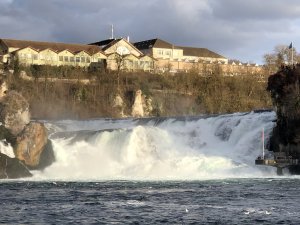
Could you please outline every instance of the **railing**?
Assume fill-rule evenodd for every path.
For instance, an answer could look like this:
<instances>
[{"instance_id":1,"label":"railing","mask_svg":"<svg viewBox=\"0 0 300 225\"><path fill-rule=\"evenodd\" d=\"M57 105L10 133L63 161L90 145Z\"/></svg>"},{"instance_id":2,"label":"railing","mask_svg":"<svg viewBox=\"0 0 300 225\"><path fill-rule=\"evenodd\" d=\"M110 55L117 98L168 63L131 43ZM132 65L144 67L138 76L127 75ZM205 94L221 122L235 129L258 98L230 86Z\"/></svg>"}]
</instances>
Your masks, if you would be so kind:
<instances>
[{"instance_id":1,"label":"railing","mask_svg":"<svg viewBox=\"0 0 300 225\"><path fill-rule=\"evenodd\" d=\"M292 165L299 165L299 160L297 159L279 159L273 160L275 159L256 159L255 162L256 165L260 165L277 166L282 167Z\"/></svg>"}]
</instances>

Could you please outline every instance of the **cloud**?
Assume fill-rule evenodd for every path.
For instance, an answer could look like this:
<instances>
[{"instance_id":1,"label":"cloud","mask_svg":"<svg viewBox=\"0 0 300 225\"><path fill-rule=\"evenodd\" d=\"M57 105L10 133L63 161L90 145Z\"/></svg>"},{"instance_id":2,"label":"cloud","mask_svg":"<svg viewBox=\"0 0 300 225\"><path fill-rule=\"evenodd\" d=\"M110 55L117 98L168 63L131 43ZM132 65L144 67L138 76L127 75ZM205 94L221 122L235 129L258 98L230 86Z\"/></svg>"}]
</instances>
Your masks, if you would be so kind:
<instances>
[{"instance_id":1,"label":"cloud","mask_svg":"<svg viewBox=\"0 0 300 225\"><path fill-rule=\"evenodd\" d=\"M212 0L211 4L215 17L231 21L251 20L254 21L269 20L292 19L299 18L300 14L300 6L298 0L288 0L284 1L280 0L265 1L259 0L244 1L238 0L223 0L225 1L217 0Z\"/></svg>"},{"instance_id":2,"label":"cloud","mask_svg":"<svg viewBox=\"0 0 300 225\"><path fill-rule=\"evenodd\" d=\"M132 41L139 41L156 37L164 39L177 45L182 45L208 48L230 58L236 58L245 61L255 61L260 62L264 53L271 51L275 45L294 42L295 47L300 36L299 26L300 22L300 6L297 0L275 0L269 1L253 0L249 1L235 0L149 0L145 1L137 0L128 0L124 1L116 0L49 0L45 1L37 0L1 0L0 5L0 23L1 37L20 39L25 39L82 43L90 43L110 37L110 25L114 24L116 36L121 37L130 36Z\"/></svg>"}]
</instances>

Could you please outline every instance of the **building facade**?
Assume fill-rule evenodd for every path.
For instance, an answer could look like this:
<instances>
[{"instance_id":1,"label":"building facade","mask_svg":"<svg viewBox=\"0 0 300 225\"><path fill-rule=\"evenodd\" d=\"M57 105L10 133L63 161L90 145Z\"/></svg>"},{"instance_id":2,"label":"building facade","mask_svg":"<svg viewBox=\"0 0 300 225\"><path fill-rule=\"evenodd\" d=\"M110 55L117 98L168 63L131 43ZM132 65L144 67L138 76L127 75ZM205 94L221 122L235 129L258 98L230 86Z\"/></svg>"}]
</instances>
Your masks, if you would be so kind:
<instances>
[{"instance_id":1,"label":"building facade","mask_svg":"<svg viewBox=\"0 0 300 225\"><path fill-rule=\"evenodd\" d=\"M148 55L143 53L127 40L121 38L119 39L109 39L89 44L91 45L95 45L100 47L107 56L107 64L109 69L114 70L137 71L150 71L148 72L154 71L154 65L156 60L152 57Z\"/></svg>"},{"instance_id":2,"label":"building facade","mask_svg":"<svg viewBox=\"0 0 300 225\"><path fill-rule=\"evenodd\" d=\"M175 72L182 71L186 71L191 69L200 62L206 62L215 63L219 62L224 63L228 63L228 59L220 55L205 48L196 48L180 46L176 46L166 41L159 39L153 39L134 43L135 47L145 54L149 55L156 59L157 61L156 65L157 69L163 72L168 71Z\"/></svg>"},{"instance_id":3,"label":"building facade","mask_svg":"<svg viewBox=\"0 0 300 225\"><path fill-rule=\"evenodd\" d=\"M207 74L212 74L216 72L226 75L232 76L240 74L254 74L261 73L263 69L256 64L252 63L242 63L238 61L234 60L230 60L223 56L208 49L204 48L187 47L183 46L177 46L166 41L157 38L144 41L134 43L135 47L145 54L153 57L156 61L155 69L161 72L186 72L192 70L200 74L206 75Z\"/></svg>"},{"instance_id":4,"label":"building facade","mask_svg":"<svg viewBox=\"0 0 300 225\"><path fill-rule=\"evenodd\" d=\"M20 64L28 66L29 65L44 65L59 66L64 65L84 67L91 65L91 63L96 63L104 61L107 57L98 46L93 46L77 44L58 43L52 42L46 42L28 41L20 40L4 39L0 39L0 53L3 63L8 63L8 64L17 59Z\"/></svg>"},{"instance_id":5,"label":"building facade","mask_svg":"<svg viewBox=\"0 0 300 225\"><path fill-rule=\"evenodd\" d=\"M2 63L11 63L17 59L20 64L28 66L31 65L71 66L79 67L102 66L106 69L116 71L116 70L129 71L169 72L173 73L193 70L200 74L212 74L217 71L225 75L252 74L261 72L262 68L254 64L246 64L236 61L229 60L225 57L205 48L196 48L192 47L176 46L166 41L159 39L154 39L133 43L121 38L118 39L109 39L89 44L70 44L66 43L44 42L6 39L0 39L0 59Z\"/></svg>"},{"instance_id":6,"label":"building facade","mask_svg":"<svg viewBox=\"0 0 300 225\"><path fill-rule=\"evenodd\" d=\"M7 39L0 39L0 54L2 62L9 64L16 60L22 65L28 66L33 65L69 66L84 67L94 66L98 64L105 65L105 69L114 70L121 69L119 70L134 71L139 70L148 71L153 71L154 60L153 58L145 55L136 48L130 43L123 39L111 39L105 45L101 46L94 44L85 45L79 44L56 43L52 42L43 42Z\"/></svg>"}]
</instances>

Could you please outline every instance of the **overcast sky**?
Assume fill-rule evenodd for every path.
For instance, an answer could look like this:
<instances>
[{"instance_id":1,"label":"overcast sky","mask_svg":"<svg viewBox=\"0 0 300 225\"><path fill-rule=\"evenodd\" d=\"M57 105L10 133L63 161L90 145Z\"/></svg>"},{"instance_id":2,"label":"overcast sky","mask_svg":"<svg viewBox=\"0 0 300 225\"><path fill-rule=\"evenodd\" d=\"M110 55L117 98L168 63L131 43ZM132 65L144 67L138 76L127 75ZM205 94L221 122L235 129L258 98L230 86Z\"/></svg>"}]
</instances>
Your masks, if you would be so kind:
<instances>
[{"instance_id":1,"label":"overcast sky","mask_svg":"<svg viewBox=\"0 0 300 225\"><path fill-rule=\"evenodd\" d=\"M272 52L275 46L281 44L289 45L292 40L296 49L300 44L300 0L0 0L0 38L25 39L34 40L79 43L89 43L110 38L110 24L114 24L115 37L125 37L130 36L130 41L138 41L155 38L160 38L176 45L200 47L207 48L231 59L238 59L246 62L250 61L259 63L263 63L263 54Z\"/></svg>"}]
</instances>

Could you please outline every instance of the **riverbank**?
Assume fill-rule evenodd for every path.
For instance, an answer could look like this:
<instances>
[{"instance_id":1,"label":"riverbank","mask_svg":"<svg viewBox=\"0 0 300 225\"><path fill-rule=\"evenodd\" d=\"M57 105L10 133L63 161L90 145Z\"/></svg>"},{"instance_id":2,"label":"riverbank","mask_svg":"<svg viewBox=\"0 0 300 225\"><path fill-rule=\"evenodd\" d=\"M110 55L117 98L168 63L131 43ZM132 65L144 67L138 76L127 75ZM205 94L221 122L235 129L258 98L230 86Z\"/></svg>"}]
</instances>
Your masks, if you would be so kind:
<instances>
[{"instance_id":1,"label":"riverbank","mask_svg":"<svg viewBox=\"0 0 300 225\"><path fill-rule=\"evenodd\" d=\"M27 69L26 74L20 71L8 75L9 87L19 92L29 101L33 118L40 119L84 119L100 117L108 117L115 118L132 116L132 107L134 103L137 89L142 91L142 97L146 100L151 100L151 112L146 116L174 116L242 112L265 108L271 108L271 100L269 94L266 90L266 78L256 75L226 77L218 74L214 74L207 76L200 76L194 73L174 74L127 73L118 74L98 71L68 70L61 70L57 73L57 68L54 70L47 68L47 70L36 71L32 72ZM122 101L122 115L115 105L115 101L117 96L121 97Z\"/></svg>"}]
</instances>

